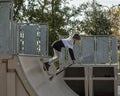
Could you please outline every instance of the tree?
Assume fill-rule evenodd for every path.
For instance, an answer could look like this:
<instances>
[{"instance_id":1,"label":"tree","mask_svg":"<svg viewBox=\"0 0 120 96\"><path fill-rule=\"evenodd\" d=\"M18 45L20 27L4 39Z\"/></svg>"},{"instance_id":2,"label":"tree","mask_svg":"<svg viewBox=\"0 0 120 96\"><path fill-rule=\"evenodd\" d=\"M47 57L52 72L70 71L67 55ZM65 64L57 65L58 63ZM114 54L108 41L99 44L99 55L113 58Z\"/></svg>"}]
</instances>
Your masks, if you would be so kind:
<instances>
[{"instance_id":1,"label":"tree","mask_svg":"<svg viewBox=\"0 0 120 96\"><path fill-rule=\"evenodd\" d=\"M22 16L21 18L22 14L23 13L21 13L24 5L22 4L24 4L24 0L14 0L14 14L13 19L17 21L22 21Z\"/></svg>"},{"instance_id":2,"label":"tree","mask_svg":"<svg viewBox=\"0 0 120 96\"><path fill-rule=\"evenodd\" d=\"M116 7L113 7L113 9L111 10L111 20L112 20L113 24L112 24L112 32L113 32L113 34L115 34L115 35L119 35L119 30L120 30L119 26L120 27L120 7L119 6L118 7L116 6ZM117 8L116 7L117 7Z\"/></svg>"},{"instance_id":3,"label":"tree","mask_svg":"<svg viewBox=\"0 0 120 96\"><path fill-rule=\"evenodd\" d=\"M96 4L94 6L93 3L88 3L90 2L82 4L82 6L85 6L83 10L84 16L83 20L80 22L80 31L84 32L89 35L108 35L112 34L111 29L112 22L110 20L107 16L106 13L106 11L103 11L100 7L98 3L94 3Z\"/></svg>"}]
</instances>

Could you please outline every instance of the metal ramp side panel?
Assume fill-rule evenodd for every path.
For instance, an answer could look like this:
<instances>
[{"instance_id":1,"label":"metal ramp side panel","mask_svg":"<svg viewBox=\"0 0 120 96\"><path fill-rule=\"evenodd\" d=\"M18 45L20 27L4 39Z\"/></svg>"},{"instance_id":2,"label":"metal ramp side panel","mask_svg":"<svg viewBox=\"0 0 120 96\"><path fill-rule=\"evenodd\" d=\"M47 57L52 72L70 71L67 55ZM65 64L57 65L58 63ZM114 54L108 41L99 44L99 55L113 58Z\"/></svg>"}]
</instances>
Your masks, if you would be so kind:
<instances>
[{"instance_id":1,"label":"metal ramp side panel","mask_svg":"<svg viewBox=\"0 0 120 96\"><path fill-rule=\"evenodd\" d=\"M96 44L96 63L98 64L102 64L109 63L109 37L97 37Z\"/></svg>"},{"instance_id":2,"label":"metal ramp side panel","mask_svg":"<svg viewBox=\"0 0 120 96\"><path fill-rule=\"evenodd\" d=\"M47 55L48 53L48 45L47 47L48 43L48 28L46 27L49 27L45 24L36 24L18 23L16 27L18 28L14 30L17 30L18 32L18 41L19 45L18 43L19 48L18 51L19 53L30 54L39 55L37 54L42 55Z\"/></svg>"},{"instance_id":3,"label":"metal ramp side panel","mask_svg":"<svg viewBox=\"0 0 120 96\"><path fill-rule=\"evenodd\" d=\"M112 51L111 53L111 57L112 61L111 59L112 62L110 63L117 63L118 62L117 51L117 38L115 37L110 38L112 39L111 44L112 44L111 47L112 47L111 50Z\"/></svg>"},{"instance_id":4,"label":"metal ramp side panel","mask_svg":"<svg viewBox=\"0 0 120 96\"><path fill-rule=\"evenodd\" d=\"M3 54L9 54L13 51L11 49L12 45L11 47L11 42L10 42L12 38L11 39L11 34L10 25L11 27L10 22L11 22L10 17L11 13L10 15L10 10L11 12L13 11L9 9L11 8L11 3L9 2L0 2L0 14L1 12L0 17L0 53Z\"/></svg>"},{"instance_id":5,"label":"metal ramp side panel","mask_svg":"<svg viewBox=\"0 0 120 96\"><path fill-rule=\"evenodd\" d=\"M40 37L40 53L39 54L44 56L45 55L49 54L48 53L48 41L49 43L48 36L48 26L46 24L42 25L43 24L39 25L40 29L39 27L40 34L39 39Z\"/></svg>"},{"instance_id":6,"label":"metal ramp side panel","mask_svg":"<svg viewBox=\"0 0 120 96\"><path fill-rule=\"evenodd\" d=\"M35 25L26 25L22 26L22 29L24 33L24 54L36 54L37 52L36 48L37 46L37 27L39 26Z\"/></svg>"},{"instance_id":7,"label":"metal ramp side panel","mask_svg":"<svg viewBox=\"0 0 120 96\"><path fill-rule=\"evenodd\" d=\"M60 79L56 77L57 78L53 78L55 79L51 81L48 80L48 77L46 73L43 69L42 67L43 67L40 61L40 57L38 56L39 57L33 56L19 56L19 58L20 64L22 68L26 78L28 82L31 86L38 96L79 96L73 92L67 85L63 80L64 79Z\"/></svg>"},{"instance_id":8,"label":"metal ramp side panel","mask_svg":"<svg viewBox=\"0 0 120 96\"><path fill-rule=\"evenodd\" d=\"M79 58L81 63L84 64L94 64L94 37L82 37L81 44L81 48L82 46L81 51L81 57Z\"/></svg>"}]
</instances>

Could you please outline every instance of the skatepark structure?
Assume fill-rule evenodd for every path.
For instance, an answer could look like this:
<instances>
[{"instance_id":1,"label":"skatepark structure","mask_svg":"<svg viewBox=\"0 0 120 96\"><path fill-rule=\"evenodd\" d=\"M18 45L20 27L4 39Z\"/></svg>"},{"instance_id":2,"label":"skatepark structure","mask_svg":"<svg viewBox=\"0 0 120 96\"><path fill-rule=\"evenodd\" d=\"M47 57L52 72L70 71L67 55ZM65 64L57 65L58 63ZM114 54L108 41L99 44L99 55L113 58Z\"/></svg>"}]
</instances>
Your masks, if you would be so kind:
<instances>
[{"instance_id":1,"label":"skatepark structure","mask_svg":"<svg viewBox=\"0 0 120 96\"><path fill-rule=\"evenodd\" d=\"M48 95L55 96L79 96L76 94L70 89L64 81L60 75L58 78L54 78L54 80L50 81L48 77L48 76L44 70L43 71L42 65L40 61L40 56L20 55L22 56L14 57L14 59L9 61L8 65L7 80L8 85L7 86L7 92L5 92L9 95L1 95L4 96L50 96ZM16 60L17 62L18 60L19 64L17 64ZM16 61L16 64L12 64L15 63ZM4 80L3 82L5 82ZM16 85L17 83L17 87ZM12 85L12 89L11 87Z\"/></svg>"},{"instance_id":2,"label":"skatepark structure","mask_svg":"<svg viewBox=\"0 0 120 96\"><path fill-rule=\"evenodd\" d=\"M12 18L13 12L13 2L10 0L0 0L0 13L0 70L0 96L120 96L120 92L119 83L120 78L118 74L117 57L117 41L116 37L112 36L83 36L80 44L74 46L75 57L77 58L77 64L75 64L57 76L50 82L49 77L43 69L43 65L40 59L43 58L46 60L49 58L48 55L48 29L47 24L36 24L22 23L18 23L14 22ZM69 54L66 49L62 49L63 56L60 58L60 62L61 66L65 66L65 64L70 64L70 59ZM55 68L54 63L50 68L51 73L57 72Z\"/></svg>"}]
</instances>

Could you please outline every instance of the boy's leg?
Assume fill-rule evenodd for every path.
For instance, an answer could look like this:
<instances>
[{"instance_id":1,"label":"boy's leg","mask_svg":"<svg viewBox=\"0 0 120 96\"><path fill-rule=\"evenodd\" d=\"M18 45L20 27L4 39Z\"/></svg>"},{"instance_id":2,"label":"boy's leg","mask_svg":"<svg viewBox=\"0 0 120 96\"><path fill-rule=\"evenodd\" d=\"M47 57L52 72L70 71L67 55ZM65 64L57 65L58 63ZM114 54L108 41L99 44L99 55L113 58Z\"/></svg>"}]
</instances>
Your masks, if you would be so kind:
<instances>
[{"instance_id":1,"label":"boy's leg","mask_svg":"<svg viewBox=\"0 0 120 96\"><path fill-rule=\"evenodd\" d=\"M50 66L48 62L45 62L43 68L45 71L49 71L49 68Z\"/></svg>"},{"instance_id":2,"label":"boy's leg","mask_svg":"<svg viewBox=\"0 0 120 96\"><path fill-rule=\"evenodd\" d=\"M59 54L60 52L54 49L53 48L54 54L55 55L51 58L50 58L48 62L50 63L48 64L50 64L59 60Z\"/></svg>"},{"instance_id":3,"label":"boy's leg","mask_svg":"<svg viewBox=\"0 0 120 96\"><path fill-rule=\"evenodd\" d=\"M48 60L48 61L43 64L45 65L47 72L49 70L50 64L58 60L59 58L59 51L58 51L54 49L53 48L54 54L54 56ZM44 69L45 71L45 68Z\"/></svg>"}]
</instances>

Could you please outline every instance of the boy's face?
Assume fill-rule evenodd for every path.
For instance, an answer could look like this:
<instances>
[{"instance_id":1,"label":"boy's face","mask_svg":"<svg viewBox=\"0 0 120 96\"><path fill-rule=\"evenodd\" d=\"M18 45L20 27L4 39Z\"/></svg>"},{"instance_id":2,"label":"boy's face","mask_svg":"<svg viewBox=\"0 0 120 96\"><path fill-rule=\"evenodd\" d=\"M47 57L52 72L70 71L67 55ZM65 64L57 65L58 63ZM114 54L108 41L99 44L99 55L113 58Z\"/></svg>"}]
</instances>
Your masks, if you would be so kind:
<instances>
[{"instance_id":1,"label":"boy's face","mask_svg":"<svg viewBox=\"0 0 120 96\"><path fill-rule=\"evenodd\" d=\"M74 44L76 44L80 42L80 40L74 39Z\"/></svg>"}]
</instances>

